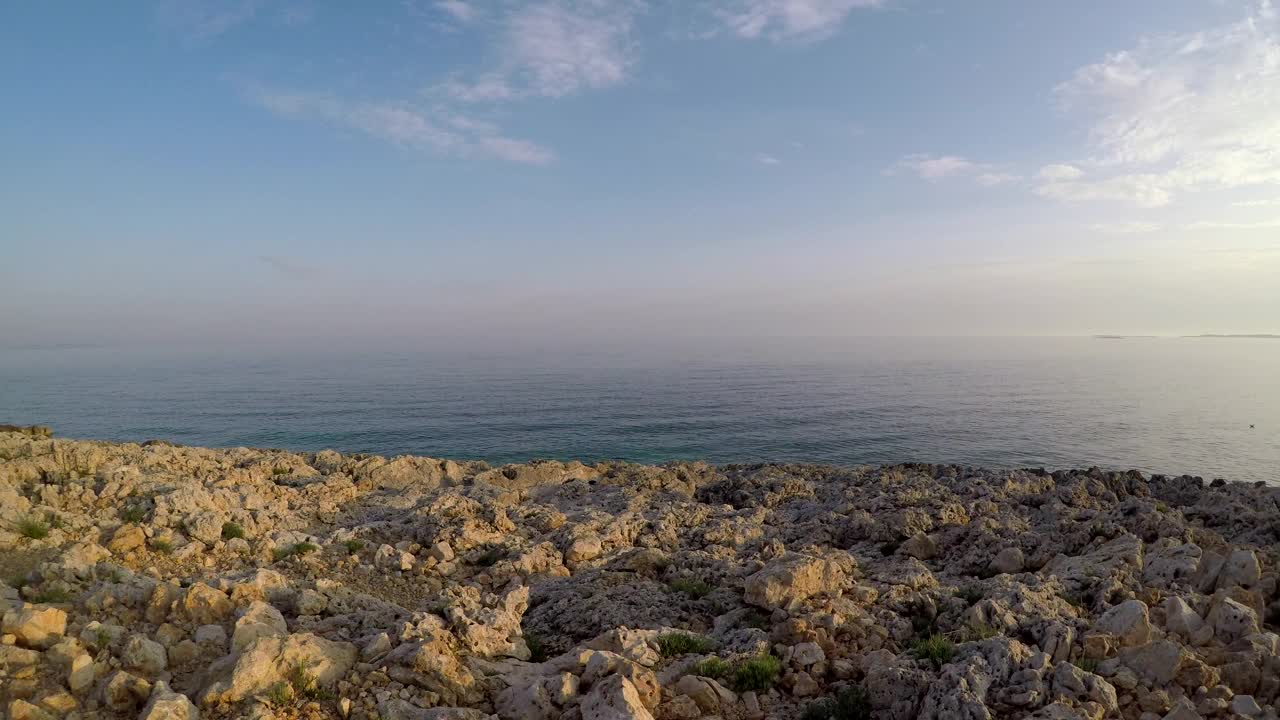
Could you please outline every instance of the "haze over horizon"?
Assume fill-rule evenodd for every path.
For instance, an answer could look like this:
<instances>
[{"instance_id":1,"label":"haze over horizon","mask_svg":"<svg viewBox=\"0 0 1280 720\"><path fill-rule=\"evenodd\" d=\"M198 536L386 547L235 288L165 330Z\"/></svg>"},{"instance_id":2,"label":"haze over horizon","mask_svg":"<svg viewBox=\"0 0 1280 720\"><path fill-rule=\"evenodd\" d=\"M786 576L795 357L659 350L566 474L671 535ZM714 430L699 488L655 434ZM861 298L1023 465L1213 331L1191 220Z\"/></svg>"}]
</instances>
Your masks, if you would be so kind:
<instances>
[{"instance_id":1,"label":"haze over horizon","mask_svg":"<svg viewBox=\"0 0 1280 720\"><path fill-rule=\"evenodd\" d=\"M1158 0L959 4L928 0L709 0L695 4L634 0L420 0L374 6L302 0L161 0L75 7L30 2L11 7L0 33L0 81L8 92L0 123L0 304L4 346L148 342L379 342L410 337L491 344L500 340L896 335L1182 335L1280 332L1280 8L1270 0Z\"/></svg>"}]
</instances>

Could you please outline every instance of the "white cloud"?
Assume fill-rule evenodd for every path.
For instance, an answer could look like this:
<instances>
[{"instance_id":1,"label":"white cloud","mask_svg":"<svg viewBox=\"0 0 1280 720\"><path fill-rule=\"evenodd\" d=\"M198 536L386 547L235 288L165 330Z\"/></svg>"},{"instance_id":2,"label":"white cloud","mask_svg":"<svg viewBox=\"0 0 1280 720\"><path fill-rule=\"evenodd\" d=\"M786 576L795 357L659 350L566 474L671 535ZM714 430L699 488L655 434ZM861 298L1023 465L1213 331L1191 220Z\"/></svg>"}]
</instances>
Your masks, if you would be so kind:
<instances>
[{"instance_id":1,"label":"white cloud","mask_svg":"<svg viewBox=\"0 0 1280 720\"><path fill-rule=\"evenodd\" d=\"M1267 220L1252 222L1233 222L1203 221L1194 223L1187 225L1187 228L1193 230L1252 230L1280 228L1280 219Z\"/></svg>"},{"instance_id":2,"label":"white cloud","mask_svg":"<svg viewBox=\"0 0 1280 720\"><path fill-rule=\"evenodd\" d=\"M1090 225L1089 228L1098 232L1109 234L1143 234L1155 232L1161 230L1162 225L1150 222L1134 221L1133 222L1103 223Z\"/></svg>"},{"instance_id":3,"label":"white cloud","mask_svg":"<svg viewBox=\"0 0 1280 720\"><path fill-rule=\"evenodd\" d=\"M1112 54L1095 64L1082 68L1055 90L1065 109L1090 117L1090 155L1079 163L1091 169L1087 177L1048 177L1038 191L1041 195L1065 201L1115 200L1152 208L1169 204L1180 194L1280 183L1280 31L1271 2L1262 2L1255 14L1237 23L1200 32L1153 37L1142 40L1136 48Z\"/></svg>"},{"instance_id":4,"label":"white cloud","mask_svg":"<svg viewBox=\"0 0 1280 720\"><path fill-rule=\"evenodd\" d=\"M766 165L775 165L780 164L781 161L776 157L772 155L764 153L756 155L756 159L758 163Z\"/></svg>"},{"instance_id":5,"label":"white cloud","mask_svg":"<svg viewBox=\"0 0 1280 720\"><path fill-rule=\"evenodd\" d=\"M987 172L979 174L976 178L977 183L985 187L994 187L1018 182L1024 179L1020 176L1015 174L1000 172Z\"/></svg>"},{"instance_id":6,"label":"white cloud","mask_svg":"<svg viewBox=\"0 0 1280 720\"><path fill-rule=\"evenodd\" d=\"M631 32L639 5L629 0L552 0L514 9L502 22L499 68L482 74L476 81L466 82L453 79L439 88L455 99L464 102L489 102L531 97L559 98L590 89L601 89L620 84L627 79L635 61Z\"/></svg>"},{"instance_id":7,"label":"white cloud","mask_svg":"<svg viewBox=\"0 0 1280 720\"><path fill-rule=\"evenodd\" d=\"M753 39L766 36L776 40L817 40L834 33L853 10L863 8L876 8L884 5L884 0L733 0L728 7L722 8L718 14L731 31L743 38Z\"/></svg>"},{"instance_id":8,"label":"white cloud","mask_svg":"<svg viewBox=\"0 0 1280 720\"><path fill-rule=\"evenodd\" d=\"M1078 168L1070 165L1060 164L1053 164L1042 167L1037 175L1040 180L1054 182L1075 180L1083 177L1084 172Z\"/></svg>"},{"instance_id":9,"label":"white cloud","mask_svg":"<svg viewBox=\"0 0 1280 720\"><path fill-rule=\"evenodd\" d=\"M890 174L902 170L907 170L916 174L921 178L932 182L936 182L949 177L970 172L978 168L976 164L962 157L952 155L937 157L927 154L913 154L902 158L894 167L889 170Z\"/></svg>"},{"instance_id":10,"label":"white cloud","mask_svg":"<svg viewBox=\"0 0 1280 720\"><path fill-rule=\"evenodd\" d=\"M410 148L441 154L461 156L486 156L517 163L541 165L554 161L554 152L529 141L507 137L491 124L445 113L430 115L409 105L396 103L351 101L324 94L279 92L255 88L249 93L250 99L277 115L289 117L314 117L340 127L356 130L376 138Z\"/></svg>"},{"instance_id":11,"label":"white cloud","mask_svg":"<svg viewBox=\"0 0 1280 720\"><path fill-rule=\"evenodd\" d=\"M1267 207L1280 205L1280 199L1271 199L1267 200L1254 200L1233 202L1233 206L1240 207Z\"/></svg>"},{"instance_id":12,"label":"white cloud","mask_svg":"<svg viewBox=\"0 0 1280 720\"><path fill-rule=\"evenodd\" d=\"M435 6L440 10L459 22L466 23L470 22L476 19L477 15L477 9L472 3L461 0L437 0Z\"/></svg>"}]
</instances>

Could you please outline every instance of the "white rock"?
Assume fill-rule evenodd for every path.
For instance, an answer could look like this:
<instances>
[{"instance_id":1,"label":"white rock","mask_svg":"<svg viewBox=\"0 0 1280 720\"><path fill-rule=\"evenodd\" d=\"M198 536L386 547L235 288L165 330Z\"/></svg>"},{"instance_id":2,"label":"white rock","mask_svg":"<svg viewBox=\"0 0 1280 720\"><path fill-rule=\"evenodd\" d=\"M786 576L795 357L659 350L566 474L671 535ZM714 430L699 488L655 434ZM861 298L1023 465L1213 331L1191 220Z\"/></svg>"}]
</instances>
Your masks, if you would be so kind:
<instances>
[{"instance_id":1,"label":"white rock","mask_svg":"<svg viewBox=\"0 0 1280 720\"><path fill-rule=\"evenodd\" d=\"M1152 638L1152 627L1149 621L1149 613L1147 605L1139 600L1128 600L1107 610L1094 625L1095 629L1114 635L1120 639L1121 647L1131 647L1147 643Z\"/></svg>"},{"instance_id":2,"label":"white rock","mask_svg":"<svg viewBox=\"0 0 1280 720\"><path fill-rule=\"evenodd\" d=\"M255 600L236 622L232 637L232 653L239 653L260 638L271 637L282 637L288 634L287 624L279 610L265 602Z\"/></svg>"}]
</instances>

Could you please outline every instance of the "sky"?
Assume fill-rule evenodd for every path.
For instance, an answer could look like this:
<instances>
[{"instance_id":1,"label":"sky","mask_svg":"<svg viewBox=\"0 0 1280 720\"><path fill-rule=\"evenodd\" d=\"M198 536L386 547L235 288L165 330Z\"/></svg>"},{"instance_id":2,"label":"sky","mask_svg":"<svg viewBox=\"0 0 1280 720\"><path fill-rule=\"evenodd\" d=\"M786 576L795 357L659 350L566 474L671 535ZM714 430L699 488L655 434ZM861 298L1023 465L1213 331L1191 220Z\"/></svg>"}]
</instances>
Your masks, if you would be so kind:
<instances>
[{"instance_id":1,"label":"sky","mask_svg":"<svg viewBox=\"0 0 1280 720\"><path fill-rule=\"evenodd\" d=\"M892 335L1042 335L1116 333L1280 332L1280 6L1269 0L685 0L411 0L359 3L312 0L160 0L153 2L12 4L0 36L0 345L100 343L461 343L526 338L559 340Z\"/></svg>"}]
</instances>

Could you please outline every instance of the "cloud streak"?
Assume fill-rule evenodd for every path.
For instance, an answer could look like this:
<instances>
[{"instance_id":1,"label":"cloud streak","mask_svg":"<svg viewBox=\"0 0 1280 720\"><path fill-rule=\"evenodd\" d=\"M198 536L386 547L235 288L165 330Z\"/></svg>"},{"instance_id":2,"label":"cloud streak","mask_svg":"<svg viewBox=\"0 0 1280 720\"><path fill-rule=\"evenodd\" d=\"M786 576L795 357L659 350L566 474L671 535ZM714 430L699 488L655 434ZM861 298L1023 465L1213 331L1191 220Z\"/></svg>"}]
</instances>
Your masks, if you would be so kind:
<instances>
[{"instance_id":1,"label":"cloud streak","mask_svg":"<svg viewBox=\"0 0 1280 720\"><path fill-rule=\"evenodd\" d=\"M854 10L878 8L884 6L884 0L737 0L716 12L724 24L736 36L747 39L767 38L777 41L816 41L834 34Z\"/></svg>"},{"instance_id":2,"label":"cloud streak","mask_svg":"<svg viewBox=\"0 0 1280 720\"><path fill-rule=\"evenodd\" d=\"M390 102L352 101L325 94L274 91L255 87L248 94L250 100L281 117L315 118L336 126L356 131L400 146L443 155L488 157L521 164L546 165L555 159L553 151L533 142L504 136L496 126L461 116L447 114L431 115L406 104Z\"/></svg>"}]
</instances>

